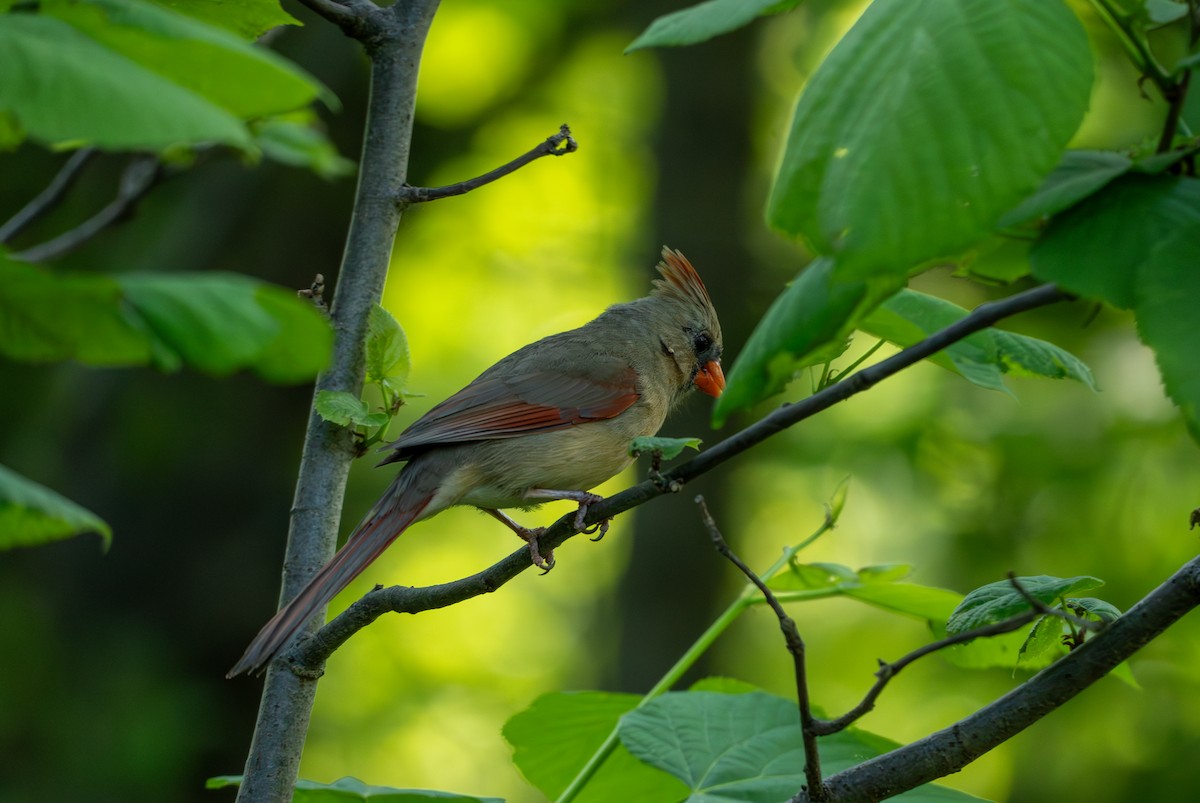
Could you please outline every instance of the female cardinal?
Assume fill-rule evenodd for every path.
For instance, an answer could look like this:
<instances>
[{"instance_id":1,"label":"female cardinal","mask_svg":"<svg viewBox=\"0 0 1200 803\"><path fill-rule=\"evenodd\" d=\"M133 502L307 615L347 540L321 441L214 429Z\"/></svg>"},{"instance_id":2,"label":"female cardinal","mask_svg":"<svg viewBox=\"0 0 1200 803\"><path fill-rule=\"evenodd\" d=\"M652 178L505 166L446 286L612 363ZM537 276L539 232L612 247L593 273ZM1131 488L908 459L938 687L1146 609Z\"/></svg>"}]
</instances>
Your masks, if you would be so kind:
<instances>
[{"instance_id":1,"label":"female cardinal","mask_svg":"<svg viewBox=\"0 0 1200 803\"><path fill-rule=\"evenodd\" d=\"M717 315L699 275L682 253L664 248L651 296L613 306L583 327L542 339L503 358L460 391L426 413L389 446L393 453L379 464L409 461L333 559L264 626L227 677L264 668L289 642L296 631L369 565L409 526L454 505L474 505L499 519L529 542L533 563L546 570L553 565L552 553L543 558L537 549L538 530L526 530L498 509L527 508L548 500L567 499L580 504L575 526L581 530L587 507L602 498L586 491L622 471L631 461L627 448L635 437L656 434L669 412L695 387L716 398L726 385L721 368L722 338Z\"/></svg>"}]
</instances>

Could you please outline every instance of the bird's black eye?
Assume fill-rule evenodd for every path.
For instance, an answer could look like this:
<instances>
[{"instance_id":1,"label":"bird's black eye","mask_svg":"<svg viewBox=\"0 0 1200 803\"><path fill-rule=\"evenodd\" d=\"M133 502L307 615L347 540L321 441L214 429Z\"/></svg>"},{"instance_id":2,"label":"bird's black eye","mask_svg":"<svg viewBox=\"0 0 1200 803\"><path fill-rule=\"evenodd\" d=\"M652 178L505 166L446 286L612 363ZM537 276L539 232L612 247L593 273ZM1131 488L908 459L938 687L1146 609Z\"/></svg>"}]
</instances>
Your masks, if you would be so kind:
<instances>
[{"instance_id":1,"label":"bird's black eye","mask_svg":"<svg viewBox=\"0 0 1200 803\"><path fill-rule=\"evenodd\" d=\"M713 346L713 337L708 333L703 331L694 335L693 344L695 351L698 355L706 352Z\"/></svg>"}]
</instances>

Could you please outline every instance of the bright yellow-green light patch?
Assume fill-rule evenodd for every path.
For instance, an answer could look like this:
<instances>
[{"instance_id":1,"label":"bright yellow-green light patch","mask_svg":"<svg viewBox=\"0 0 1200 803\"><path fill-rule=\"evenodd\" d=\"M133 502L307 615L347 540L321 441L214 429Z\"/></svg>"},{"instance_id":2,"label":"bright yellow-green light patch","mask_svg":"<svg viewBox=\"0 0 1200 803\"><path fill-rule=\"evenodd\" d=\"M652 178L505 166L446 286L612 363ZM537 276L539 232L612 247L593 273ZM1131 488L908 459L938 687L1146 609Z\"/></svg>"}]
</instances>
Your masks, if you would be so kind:
<instances>
[{"instance_id":1,"label":"bright yellow-green light patch","mask_svg":"<svg viewBox=\"0 0 1200 803\"><path fill-rule=\"evenodd\" d=\"M473 119L499 99L512 93L528 67L535 43L519 19L495 4L478 2L446 3L439 11L430 32L422 60L417 98L417 113L424 122L451 128Z\"/></svg>"}]
</instances>

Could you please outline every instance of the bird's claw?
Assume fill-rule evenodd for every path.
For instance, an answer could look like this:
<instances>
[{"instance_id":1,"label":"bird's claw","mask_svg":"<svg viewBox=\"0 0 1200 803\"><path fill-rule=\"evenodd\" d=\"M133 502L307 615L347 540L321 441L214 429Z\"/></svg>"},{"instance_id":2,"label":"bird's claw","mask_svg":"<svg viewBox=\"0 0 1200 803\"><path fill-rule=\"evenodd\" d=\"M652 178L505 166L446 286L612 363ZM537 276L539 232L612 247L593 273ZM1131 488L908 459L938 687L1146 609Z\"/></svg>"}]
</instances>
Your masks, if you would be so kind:
<instances>
[{"instance_id":1,"label":"bird's claw","mask_svg":"<svg viewBox=\"0 0 1200 803\"><path fill-rule=\"evenodd\" d=\"M596 537L589 539L594 542L602 540L609 530L611 519L604 519L590 527L579 532L589 535L593 533L597 533Z\"/></svg>"}]
</instances>

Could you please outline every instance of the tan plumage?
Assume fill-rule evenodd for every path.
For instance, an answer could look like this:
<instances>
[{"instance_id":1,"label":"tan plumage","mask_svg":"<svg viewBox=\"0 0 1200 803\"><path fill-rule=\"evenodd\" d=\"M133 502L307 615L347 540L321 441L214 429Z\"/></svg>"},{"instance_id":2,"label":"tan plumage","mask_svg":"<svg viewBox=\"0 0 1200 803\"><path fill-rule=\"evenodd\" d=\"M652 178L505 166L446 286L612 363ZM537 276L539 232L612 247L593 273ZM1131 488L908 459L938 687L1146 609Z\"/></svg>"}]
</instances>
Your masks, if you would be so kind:
<instances>
[{"instance_id":1,"label":"tan plumage","mask_svg":"<svg viewBox=\"0 0 1200 803\"><path fill-rule=\"evenodd\" d=\"M427 412L388 447L393 451L381 464L409 461L328 565L265 625L227 676L260 670L289 643L297 629L337 594L409 526L454 505L472 505L496 513L500 508L529 507L548 498L572 498L584 505L595 498L585 493L629 466L628 444L635 437L656 434L669 412L696 387L715 397L725 386L719 363L723 345L717 315L699 275L680 252L664 248L651 295L628 303L615 305L582 327L539 340L500 360L460 391ZM534 562L541 561L535 539L530 542Z\"/></svg>"}]
</instances>

